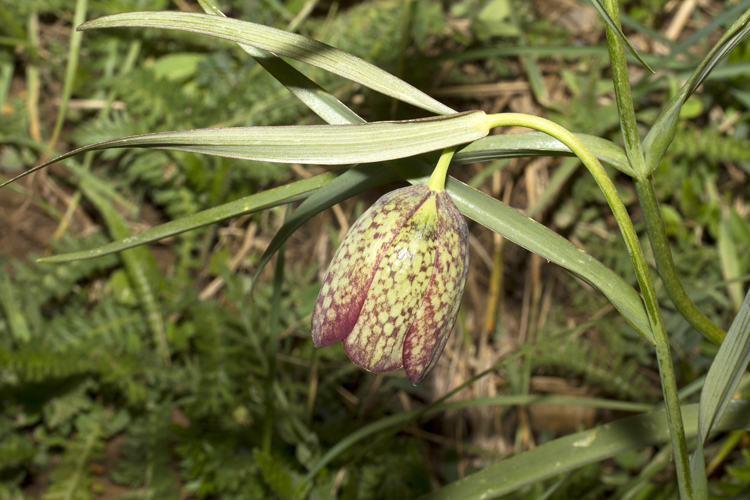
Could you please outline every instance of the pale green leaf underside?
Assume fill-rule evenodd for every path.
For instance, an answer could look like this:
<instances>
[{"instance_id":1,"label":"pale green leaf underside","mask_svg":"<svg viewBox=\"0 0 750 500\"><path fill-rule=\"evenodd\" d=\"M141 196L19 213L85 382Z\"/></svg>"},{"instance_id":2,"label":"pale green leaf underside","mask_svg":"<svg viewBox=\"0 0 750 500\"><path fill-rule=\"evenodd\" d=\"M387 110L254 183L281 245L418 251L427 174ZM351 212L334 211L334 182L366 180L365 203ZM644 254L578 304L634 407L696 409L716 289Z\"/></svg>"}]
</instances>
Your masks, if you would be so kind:
<instances>
[{"instance_id":1,"label":"pale green leaf underside","mask_svg":"<svg viewBox=\"0 0 750 500\"><path fill-rule=\"evenodd\" d=\"M325 44L303 36L266 26L239 20L204 14L180 12L135 12L112 15L86 22L77 29L82 30L104 28L127 27L157 28L192 32L212 36L259 48L281 56L288 57L320 68L361 84L386 95L438 114L451 114L455 111L391 74L357 57Z\"/></svg>"},{"instance_id":2,"label":"pale green leaf underside","mask_svg":"<svg viewBox=\"0 0 750 500\"><path fill-rule=\"evenodd\" d=\"M364 123L363 119L344 105L338 99L310 80L282 59L267 51L249 45L237 44L251 56L304 104L329 124ZM227 17L219 9L208 0L198 0L201 6L207 14L223 17Z\"/></svg>"},{"instance_id":3,"label":"pale green leaf underside","mask_svg":"<svg viewBox=\"0 0 750 500\"><path fill-rule=\"evenodd\" d=\"M111 140L83 147L63 155L33 168L0 186L7 184L55 162L87 151L131 147L174 150L243 159L274 162L334 165L339 164L374 162L408 157L473 141L486 136L489 131L483 111L473 111L458 114L407 121L337 125L247 127L207 129L153 133Z\"/></svg>"},{"instance_id":4,"label":"pale green leaf underside","mask_svg":"<svg viewBox=\"0 0 750 500\"><path fill-rule=\"evenodd\" d=\"M615 456L626 451L668 442L670 438L665 411L660 411L624 419L589 430L561 438L515 456L451 484L433 493L423 496L422 500L462 499L467 500L492 499L571 470ZM750 401L732 401L722 419L715 427L716 431L734 429L750 429ZM697 435L698 404L681 407L686 435L690 437Z\"/></svg>"},{"instance_id":5,"label":"pale green leaf underside","mask_svg":"<svg viewBox=\"0 0 750 500\"><path fill-rule=\"evenodd\" d=\"M321 187L336 178L336 173L327 173L318 176L294 182L196 213L146 230L136 235L113 242L94 249L40 258L39 262L57 263L98 257L162 239L241 215L266 209L304 199Z\"/></svg>"}]
</instances>

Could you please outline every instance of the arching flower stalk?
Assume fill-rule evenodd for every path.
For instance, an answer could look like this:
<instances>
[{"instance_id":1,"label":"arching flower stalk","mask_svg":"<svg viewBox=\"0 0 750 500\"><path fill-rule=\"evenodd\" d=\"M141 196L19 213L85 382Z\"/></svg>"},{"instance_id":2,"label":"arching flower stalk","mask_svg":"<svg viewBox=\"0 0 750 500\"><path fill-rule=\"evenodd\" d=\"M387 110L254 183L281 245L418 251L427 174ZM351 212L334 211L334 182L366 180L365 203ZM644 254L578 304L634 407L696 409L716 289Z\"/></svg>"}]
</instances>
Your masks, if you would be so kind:
<instances>
[{"instance_id":1,"label":"arching flower stalk","mask_svg":"<svg viewBox=\"0 0 750 500\"><path fill-rule=\"evenodd\" d=\"M450 149L444 153L429 182L392 191L381 198L352 225L333 258L316 303L312 318L312 336L315 347L329 346L342 340L345 351L353 362L370 372L384 372L404 367L408 378L415 385L422 381L436 363L443 350L456 319L468 272L468 229L464 218L444 188L446 171L454 150Z\"/></svg>"}]
</instances>

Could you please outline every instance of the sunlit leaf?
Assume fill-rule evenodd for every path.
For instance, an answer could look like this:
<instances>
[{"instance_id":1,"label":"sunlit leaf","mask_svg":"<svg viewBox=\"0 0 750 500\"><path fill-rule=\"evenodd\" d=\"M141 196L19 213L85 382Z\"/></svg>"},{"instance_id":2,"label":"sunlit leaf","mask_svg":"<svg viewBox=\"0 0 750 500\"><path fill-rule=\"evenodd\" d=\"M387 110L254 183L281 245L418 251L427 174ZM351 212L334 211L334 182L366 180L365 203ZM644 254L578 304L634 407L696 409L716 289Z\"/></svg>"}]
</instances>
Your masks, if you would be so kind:
<instances>
[{"instance_id":1,"label":"sunlit leaf","mask_svg":"<svg viewBox=\"0 0 750 500\"><path fill-rule=\"evenodd\" d=\"M81 30L122 27L134 27L157 28L193 32L225 39L265 50L280 56L288 57L320 68L361 84L389 96L439 114L451 114L456 112L400 79L385 71L352 55L318 41L299 35L263 25L212 15L183 12L134 12L113 15L86 22L77 29Z\"/></svg>"},{"instance_id":2,"label":"sunlit leaf","mask_svg":"<svg viewBox=\"0 0 750 500\"><path fill-rule=\"evenodd\" d=\"M363 123L365 121L329 93L294 68L282 59L271 53L250 45L238 44L241 48L254 58L257 62L314 112L329 124ZM217 7L207 0L198 0L201 6L207 14L226 17Z\"/></svg>"}]
</instances>

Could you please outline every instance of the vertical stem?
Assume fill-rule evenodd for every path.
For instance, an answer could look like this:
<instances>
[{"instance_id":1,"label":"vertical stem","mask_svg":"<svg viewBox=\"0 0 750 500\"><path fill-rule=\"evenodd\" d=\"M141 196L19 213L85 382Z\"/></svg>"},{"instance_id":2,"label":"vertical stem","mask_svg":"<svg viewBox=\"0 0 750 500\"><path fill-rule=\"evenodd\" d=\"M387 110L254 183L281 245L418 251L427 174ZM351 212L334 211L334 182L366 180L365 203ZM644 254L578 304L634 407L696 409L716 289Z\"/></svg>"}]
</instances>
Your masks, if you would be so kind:
<instances>
[{"instance_id":1,"label":"vertical stem","mask_svg":"<svg viewBox=\"0 0 750 500\"><path fill-rule=\"evenodd\" d=\"M623 44L615 32L607 25L606 32L613 76L613 80L626 153L631 166L638 177L645 175L646 168L635 116ZM620 23L617 0L604 0L605 8L612 19L619 27Z\"/></svg>"},{"instance_id":2,"label":"vertical stem","mask_svg":"<svg viewBox=\"0 0 750 500\"><path fill-rule=\"evenodd\" d=\"M528 115L508 113L487 116L487 122L489 127L514 125L528 127L548 134L562 142L576 154L591 173L604 194L617 221L626 244L636 273L653 334L660 373L672 443L675 454L675 462L681 498L685 500L693 500L693 495L687 447L669 341L659 309L653 284L639 240L626 209L611 180L596 157L571 133L564 128L546 119Z\"/></svg>"},{"instance_id":3,"label":"vertical stem","mask_svg":"<svg viewBox=\"0 0 750 500\"><path fill-rule=\"evenodd\" d=\"M270 330L268 348L268 370L265 389L266 393L265 398L265 413L262 431L262 450L269 455L271 451L272 432L274 413L274 405L273 388L276 376L276 357L279 344L278 333L279 335L281 291L283 281L284 269L284 254L285 244L278 251L273 286L273 290L270 320Z\"/></svg>"},{"instance_id":4,"label":"vertical stem","mask_svg":"<svg viewBox=\"0 0 750 500\"><path fill-rule=\"evenodd\" d=\"M678 276L672 257L652 180L647 178L642 180L636 179L635 184L638 196L659 274L672 301L678 310L690 323L694 327L706 337L720 345L725 336L725 332L717 326L699 310L687 294Z\"/></svg>"},{"instance_id":5,"label":"vertical stem","mask_svg":"<svg viewBox=\"0 0 750 500\"><path fill-rule=\"evenodd\" d=\"M68 104L72 91L73 84L75 80L79 58L81 41L83 33L75 29L86 20L87 0L77 0L73 21L66 68L63 88L61 98L61 102L54 129L46 150L42 157L43 159L51 153L62 129L67 111Z\"/></svg>"},{"instance_id":6,"label":"vertical stem","mask_svg":"<svg viewBox=\"0 0 750 500\"><path fill-rule=\"evenodd\" d=\"M656 343L656 350L673 448L675 452L675 461L680 495L683 500L693 499L692 483L687 448L679 402L677 395L677 389L668 336L663 323L650 275L647 268L640 271L636 265L636 271ZM607 26L606 31L622 132L627 156L637 179L643 180L646 176L646 165L637 128L623 46L613 30ZM617 0L604 0L606 11L619 27L619 13ZM639 244L640 261L644 258Z\"/></svg>"}]
</instances>

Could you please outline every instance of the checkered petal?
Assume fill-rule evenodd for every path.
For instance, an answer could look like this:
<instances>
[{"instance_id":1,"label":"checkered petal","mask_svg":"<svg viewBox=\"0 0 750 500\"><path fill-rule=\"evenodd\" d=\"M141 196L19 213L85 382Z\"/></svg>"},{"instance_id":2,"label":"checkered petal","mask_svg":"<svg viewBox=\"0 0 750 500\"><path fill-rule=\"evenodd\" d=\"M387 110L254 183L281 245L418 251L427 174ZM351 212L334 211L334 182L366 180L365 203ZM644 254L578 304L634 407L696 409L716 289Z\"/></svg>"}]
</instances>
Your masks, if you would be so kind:
<instances>
[{"instance_id":1,"label":"checkered petal","mask_svg":"<svg viewBox=\"0 0 750 500\"><path fill-rule=\"evenodd\" d=\"M403 366L403 346L406 335L432 275L437 231L436 200L435 192L431 191L429 196L405 223L385 251L380 261L358 319L352 331L343 341L344 348L352 361L369 371L378 372L389 371Z\"/></svg>"},{"instance_id":2,"label":"checkered petal","mask_svg":"<svg viewBox=\"0 0 750 500\"><path fill-rule=\"evenodd\" d=\"M459 309L468 271L468 227L462 215L446 192L440 192L437 196L437 205L438 227L433 270L430 280L414 320L407 333L403 351L403 361L407 377L415 385L422 381L434 366L443 350L453 326Z\"/></svg>"},{"instance_id":3,"label":"checkered petal","mask_svg":"<svg viewBox=\"0 0 750 500\"><path fill-rule=\"evenodd\" d=\"M354 328L380 263L386 251L410 218L430 195L430 190L425 184L392 191L381 198L352 225L334 256L314 308L311 325L313 342L316 347L332 345L344 339Z\"/></svg>"},{"instance_id":4,"label":"checkered petal","mask_svg":"<svg viewBox=\"0 0 750 500\"><path fill-rule=\"evenodd\" d=\"M468 230L465 220L447 193L435 190L426 185L416 185L391 192L383 197L352 226L334 257L314 309L312 320L312 334L315 347L327 346L340 341L352 361L368 371L383 372L404 367L411 382L416 385L425 378L441 354L456 318L468 271Z\"/></svg>"}]
</instances>

